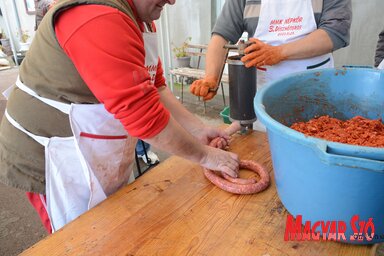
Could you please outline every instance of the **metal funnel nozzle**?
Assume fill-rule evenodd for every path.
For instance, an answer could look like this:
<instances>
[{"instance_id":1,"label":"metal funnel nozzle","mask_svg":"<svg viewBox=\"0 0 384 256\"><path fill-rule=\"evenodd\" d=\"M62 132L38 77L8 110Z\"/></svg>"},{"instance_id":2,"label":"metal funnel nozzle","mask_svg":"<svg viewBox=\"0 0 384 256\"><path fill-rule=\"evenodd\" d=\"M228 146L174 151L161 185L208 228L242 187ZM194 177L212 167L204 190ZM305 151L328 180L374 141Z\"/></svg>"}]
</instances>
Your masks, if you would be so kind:
<instances>
[{"instance_id":1,"label":"metal funnel nozzle","mask_svg":"<svg viewBox=\"0 0 384 256\"><path fill-rule=\"evenodd\" d=\"M244 49L249 46L252 42L248 41L240 40L238 44L228 44L224 45L224 48L231 50L236 50L239 55L244 55Z\"/></svg>"}]
</instances>

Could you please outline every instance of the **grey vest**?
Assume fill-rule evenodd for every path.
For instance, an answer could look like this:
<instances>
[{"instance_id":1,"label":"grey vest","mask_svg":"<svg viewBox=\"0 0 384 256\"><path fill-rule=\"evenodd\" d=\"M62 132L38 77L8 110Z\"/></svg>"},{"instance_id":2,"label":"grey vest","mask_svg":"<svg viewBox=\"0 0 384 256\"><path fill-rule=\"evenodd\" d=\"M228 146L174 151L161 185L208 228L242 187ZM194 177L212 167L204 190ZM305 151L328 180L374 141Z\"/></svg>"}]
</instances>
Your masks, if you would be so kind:
<instances>
[{"instance_id":1,"label":"grey vest","mask_svg":"<svg viewBox=\"0 0 384 256\"><path fill-rule=\"evenodd\" d=\"M49 10L41 23L19 71L21 81L39 95L54 100L66 103L77 103L90 104L99 103L79 74L72 62L65 53L59 44L55 35L54 26L55 17L63 11L74 6L84 4L97 4L110 6L117 9L126 14L137 24L127 0L63 0ZM45 171L44 148L28 136L12 126L4 117L0 126L0 181L6 184L32 192L45 193ZM7 103L8 113L27 130L37 135L48 137L57 136L64 137L72 135L67 115L51 107L16 88L12 93Z\"/></svg>"}]
</instances>

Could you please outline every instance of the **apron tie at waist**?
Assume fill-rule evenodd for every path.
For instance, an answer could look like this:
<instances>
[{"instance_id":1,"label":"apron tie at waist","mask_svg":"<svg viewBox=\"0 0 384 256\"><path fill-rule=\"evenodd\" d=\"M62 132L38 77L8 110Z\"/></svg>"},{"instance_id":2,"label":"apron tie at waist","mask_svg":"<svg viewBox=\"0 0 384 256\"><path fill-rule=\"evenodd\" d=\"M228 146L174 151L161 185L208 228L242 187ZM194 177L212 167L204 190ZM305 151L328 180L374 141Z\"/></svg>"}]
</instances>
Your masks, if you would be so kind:
<instances>
[{"instance_id":1,"label":"apron tie at waist","mask_svg":"<svg viewBox=\"0 0 384 256\"><path fill-rule=\"evenodd\" d=\"M17 78L16 85L17 87L26 93L40 100L48 105L49 105L61 111L66 114L69 114L71 108L71 104L68 104L60 102L46 98L40 96L35 92L21 82L19 75Z\"/></svg>"},{"instance_id":2,"label":"apron tie at waist","mask_svg":"<svg viewBox=\"0 0 384 256\"><path fill-rule=\"evenodd\" d=\"M34 139L39 143L45 146L45 169L47 204L47 209L54 232L63 226L102 201L108 196L116 191L122 186L134 180L133 172L134 158L134 152L137 139L129 136L121 122L105 109L104 104L68 104L45 98L40 96L17 78L16 85L19 89L40 100L50 106L68 114L73 136L64 138L56 137L47 138L32 134L19 124L6 112L6 117L14 126ZM155 33L144 32L143 36L145 53L145 65L151 78L151 83L155 82L158 63L157 38ZM14 88L9 88L5 93L7 97Z\"/></svg>"},{"instance_id":3,"label":"apron tie at waist","mask_svg":"<svg viewBox=\"0 0 384 256\"><path fill-rule=\"evenodd\" d=\"M104 200L122 186L134 180L133 172L134 156L134 151L136 140L127 134L122 124L109 113L102 104L67 104L48 99L38 95L18 79L16 85L21 90L49 105L69 115L71 128L74 135L70 137L45 137L36 135L30 132L17 122L6 110L5 117L13 126L45 147L45 187L47 198L47 211L51 221L53 231L55 231ZM5 91L8 96L15 86Z\"/></svg>"},{"instance_id":4,"label":"apron tie at waist","mask_svg":"<svg viewBox=\"0 0 384 256\"><path fill-rule=\"evenodd\" d=\"M28 135L33 139L40 144L44 146L48 145L49 141L49 138L41 136L36 135L28 131L24 128L15 120L11 117L6 109L4 113L4 114L6 118L14 127L18 129L22 132L27 134Z\"/></svg>"}]
</instances>

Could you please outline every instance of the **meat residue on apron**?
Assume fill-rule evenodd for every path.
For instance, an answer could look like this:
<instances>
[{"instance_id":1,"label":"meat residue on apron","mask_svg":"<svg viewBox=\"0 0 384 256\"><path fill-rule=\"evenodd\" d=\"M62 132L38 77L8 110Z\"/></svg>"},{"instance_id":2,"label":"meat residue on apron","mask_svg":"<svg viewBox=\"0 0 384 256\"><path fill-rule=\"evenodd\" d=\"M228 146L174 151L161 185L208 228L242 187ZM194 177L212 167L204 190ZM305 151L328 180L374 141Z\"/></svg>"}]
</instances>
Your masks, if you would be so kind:
<instances>
[{"instance_id":1,"label":"meat residue on apron","mask_svg":"<svg viewBox=\"0 0 384 256\"><path fill-rule=\"evenodd\" d=\"M304 133L306 135L321 138L330 141L362 146L377 147L384 147L384 125L381 119L371 120L360 116L356 116L348 120L344 121L326 115L314 118L306 122L297 122L291 125L291 128L297 131Z\"/></svg>"}]
</instances>

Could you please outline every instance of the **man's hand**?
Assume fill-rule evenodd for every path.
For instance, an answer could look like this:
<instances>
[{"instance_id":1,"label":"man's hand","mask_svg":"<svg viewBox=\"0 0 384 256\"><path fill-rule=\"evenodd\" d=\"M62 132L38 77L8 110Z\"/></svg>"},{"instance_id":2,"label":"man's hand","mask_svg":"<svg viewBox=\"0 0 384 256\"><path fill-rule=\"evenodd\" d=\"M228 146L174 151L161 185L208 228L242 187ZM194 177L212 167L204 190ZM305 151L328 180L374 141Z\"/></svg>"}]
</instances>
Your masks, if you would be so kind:
<instances>
[{"instance_id":1,"label":"man's hand","mask_svg":"<svg viewBox=\"0 0 384 256\"><path fill-rule=\"evenodd\" d=\"M287 57L283 55L282 50L282 46L272 46L265 43L255 38L251 38L249 41L253 43L244 50L245 56L241 58L241 61L244 62L246 67L252 67L250 66L260 67L266 65L273 65L277 64L283 60L285 60Z\"/></svg>"},{"instance_id":2,"label":"man's hand","mask_svg":"<svg viewBox=\"0 0 384 256\"><path fill-rule=\"evenodd\" d=\"M202 97L206 101L211 99L216 95L218 87L217 86L218 79L214 77L205 77L205 78L194 81L190 87L190 92L195 95L198 96Z\"/></svg>"},{"instance_id":3,"label":"man's hand","mask_svg":"<svg viewBox=\"0 0 384 256\"><path fill-rule=\"evenodd\" d=\"M216 127L204 125L200 127L196 127L196 129L190 130L190 133L202 143L202 144L207 145L214 139L218 137L222 137L221 143L224 143L222 148L224 148L229 145L230 135L225 132L227 131L218 128Z\"/></svg>"},{"instance_id":4,"label":"man's hand","mask_svg":"<svg viewBox=\"0 0 384 256\"><path fill-rule=\"evenodd\" d=\"M208 146L205 146L205 152L204 157L200 161L200 165L208 169L215 171L220 171L225 173L234 178L238 177L239 167L239 163L240 161L238 155L234 153L225 151L220 149Z\"/></svg>"}]
</instances>

